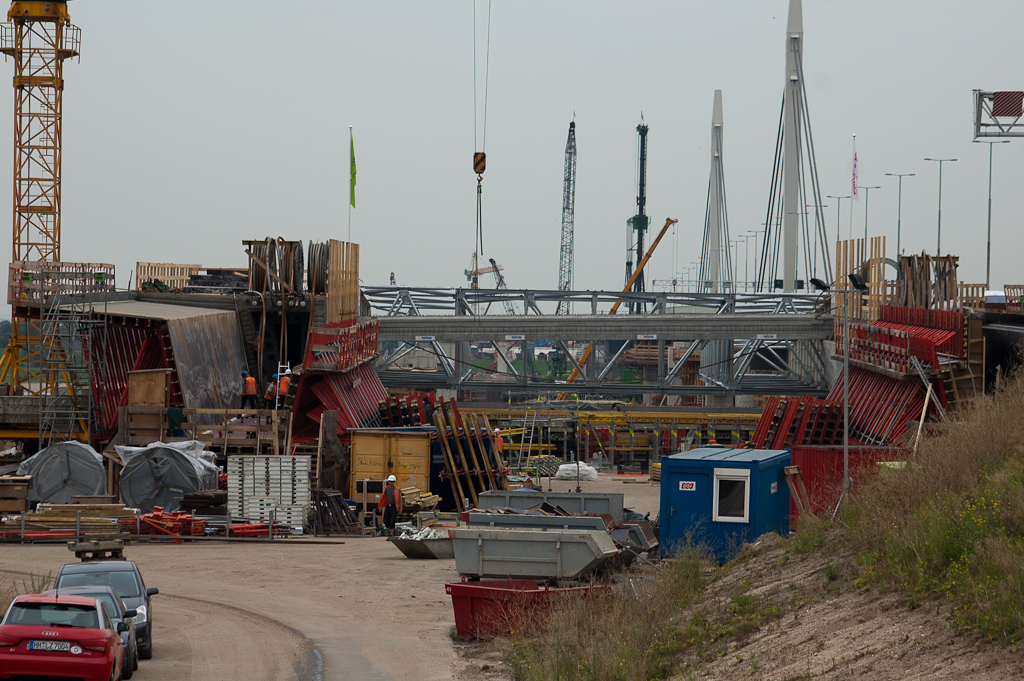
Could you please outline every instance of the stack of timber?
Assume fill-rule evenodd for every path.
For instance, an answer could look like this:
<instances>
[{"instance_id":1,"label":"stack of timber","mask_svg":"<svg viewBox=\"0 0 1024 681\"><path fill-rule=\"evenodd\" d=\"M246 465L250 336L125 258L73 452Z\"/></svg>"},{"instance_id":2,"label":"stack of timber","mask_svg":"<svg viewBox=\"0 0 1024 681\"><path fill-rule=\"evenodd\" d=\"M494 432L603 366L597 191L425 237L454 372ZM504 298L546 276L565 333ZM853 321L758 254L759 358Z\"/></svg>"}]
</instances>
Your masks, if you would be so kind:
<instances>
[{"instance_id":1,"label":"stack of timber","mask_svg":"<svg viewBox=\"0 0 1024 681\"><path fill-rule=\"evenodd\" d=\"M0 524L0 536L9 537L18 537L23 526L26 537L37 538L74 536L78 535L107 536L120 534L122 518L135 518L135 511L120 504L40 504L37 511L24 514L24 522L20 516L5 518Z\"/></svg>"},{"instance_id":2,"label":"stack of timber","mask_svg":"<svg viewBox=\"0 0 1024 681\"><path fill-rule=\"evenodd\" d=\"M661 463L653 463L650 467L650 481L661 481Z\"/></svg>"},{"instance_id":3,"label":"stack of timber","mask_svg":"<svg viewBox=\"0 0 1024 681\"><path fill-rule=\"evenodd\" d=\"M445 470L442 475L452 487L457 509L462 512L471 505L478 507L478 494L491 490L508 490L508 470L504 461L495 455L497 448L487 416L483 415L482 424L472 413L462 417L453 398L448 405L443 399L439 401L438 408L433 415L437 436L441 443Z\"/></svg>"},{"instance_id":4,"label":"stack of timber","mask_svg":"<svg viewBox=\"0 0 1024 681\"><path fill-rule=\"evenodd\" d=\"M434 511L441 500L441 496L428 492L424 492L416 487L404 487L399 489L403 496L403 510L407 513L414 513L422 511Z\"/></svg>"}]
</instances>

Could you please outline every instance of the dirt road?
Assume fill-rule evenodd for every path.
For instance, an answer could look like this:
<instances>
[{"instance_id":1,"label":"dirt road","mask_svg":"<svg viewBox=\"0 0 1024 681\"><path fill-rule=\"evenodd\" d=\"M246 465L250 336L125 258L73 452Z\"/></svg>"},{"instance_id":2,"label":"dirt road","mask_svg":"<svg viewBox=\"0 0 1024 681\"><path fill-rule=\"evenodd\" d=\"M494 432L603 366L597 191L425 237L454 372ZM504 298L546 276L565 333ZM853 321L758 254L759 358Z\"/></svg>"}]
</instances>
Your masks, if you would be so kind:
<instances>
[{"instance_id":1,"label":"dirt road","mask_svg":"<svg viewBox=\"0 0 1024 681\"><path fill-rule=\"evenodd\" d=\"M410 561L383 538L356 538L332 545L303 544L301 539L275 541L272 545L206 543L184 544L137 544L129 547L125 555L139 564L147 585L161 588L154 600L154 659L142 661L134 679L188 681L348 681L432 681L474 677L470 663L453 650L451 636L454 626L452 604L444 592L444 583L458 580L453 561ZM74 557L63 545L1 545L0 550L0 578L18 578L25 573L51 574ZM624 492L626 505L640 511L657 513L657 486L645 483L625 484L619 479L605 478L595 483L583 483L584 491ZM552 481L554 491L567 491L576 482Z\"/></svg>"}]
</instances>

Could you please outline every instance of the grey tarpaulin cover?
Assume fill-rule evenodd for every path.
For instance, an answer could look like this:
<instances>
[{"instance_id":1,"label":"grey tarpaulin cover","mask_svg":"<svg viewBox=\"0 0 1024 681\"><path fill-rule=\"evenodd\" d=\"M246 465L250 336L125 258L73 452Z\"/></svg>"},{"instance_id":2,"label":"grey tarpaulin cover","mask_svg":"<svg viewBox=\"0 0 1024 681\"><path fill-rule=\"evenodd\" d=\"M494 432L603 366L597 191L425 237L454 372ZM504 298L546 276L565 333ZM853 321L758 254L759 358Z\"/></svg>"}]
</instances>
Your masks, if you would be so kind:
<instances>
[{"instance_id":1,"label":"grey tarpaulin cover","mask_svg":"<svg viewBox=\"0 0 1024 681\"><path fill-rule=\"evenodd\" d=\"M213 462L214 456L211 452L204 451L203 443L196 441L167 444L158 442L145 447L133 447L117 446L115 448L124 465L120 481L120 499L126 505L144 512L151 512L156 505L168 512L176 511L184 494L217 488L219 470Z\"/></svg>"},{"instance_id":2,"label":"grey tarpaulin cover","mask_svg":"<svg viewBox=\"0 0 1024 681\"><path fill-rule=\"evenodd\" d=\"M107 493L106 476L102 463L102 456L86 444L75 441L69 441L51 445L19 464L18 475L32 475L28 496L29 501L33 504L40 502L63 504L71 504L74 496L103 495Z\"/></svg>"}]
</instances>

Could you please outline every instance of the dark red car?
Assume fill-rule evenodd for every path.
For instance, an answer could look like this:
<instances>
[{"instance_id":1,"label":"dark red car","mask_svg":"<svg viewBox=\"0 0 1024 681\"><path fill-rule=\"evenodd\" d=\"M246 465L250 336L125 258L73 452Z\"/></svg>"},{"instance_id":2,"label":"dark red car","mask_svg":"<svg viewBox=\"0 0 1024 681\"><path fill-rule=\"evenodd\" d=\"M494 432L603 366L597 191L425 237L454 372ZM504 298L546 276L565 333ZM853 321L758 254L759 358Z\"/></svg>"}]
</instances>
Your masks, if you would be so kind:
<instances>
[{"instance_id":1,"label":"dark red car","mask_svg":"<svg viewBox=\"0 0 1024 681\"><path fill-rule=\"evenodd\" d=\"M0 679L20 679L65 677L98 681L120 681L124 652L119 630L131 625L125 622L115 626L104 608L95 598L54 594L50 595L22 595L13 601L0 625Z\"/></svg>"}]
</instances>

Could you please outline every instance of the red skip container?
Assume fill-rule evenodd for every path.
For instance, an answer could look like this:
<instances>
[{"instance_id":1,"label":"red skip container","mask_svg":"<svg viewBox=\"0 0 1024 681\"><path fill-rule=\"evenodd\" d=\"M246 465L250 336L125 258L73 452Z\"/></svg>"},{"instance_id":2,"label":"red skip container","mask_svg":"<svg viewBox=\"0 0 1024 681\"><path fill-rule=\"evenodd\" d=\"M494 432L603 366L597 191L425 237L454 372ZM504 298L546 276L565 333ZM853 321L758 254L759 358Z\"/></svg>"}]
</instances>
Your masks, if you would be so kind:
<instances>
[{"instance_id":1,"label":"red skip container","mask_svg":"<svg viewBox=\"0 0 1024 681\"><path fill-rule=\"evenodd\" d=\"M464 579L460 582L447 583L444 590L452 597L457 636L461 638L474 638L507 635L518 629L532 628L535 618L551 607L555 597L576 595L586 596L596 587L592 586L558 588L540 587L531 579L515 579L469 582Z\"/></svg>"}]
</instances>

